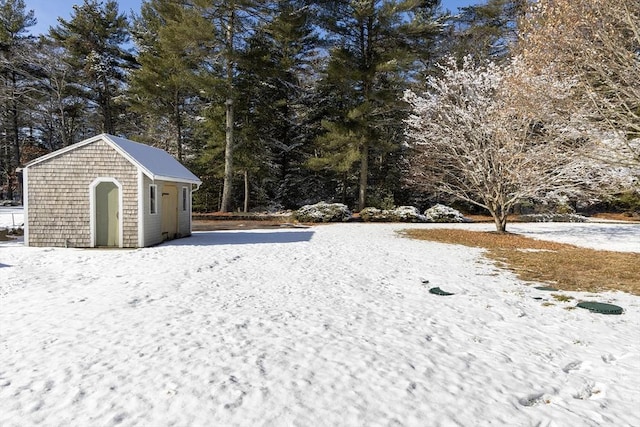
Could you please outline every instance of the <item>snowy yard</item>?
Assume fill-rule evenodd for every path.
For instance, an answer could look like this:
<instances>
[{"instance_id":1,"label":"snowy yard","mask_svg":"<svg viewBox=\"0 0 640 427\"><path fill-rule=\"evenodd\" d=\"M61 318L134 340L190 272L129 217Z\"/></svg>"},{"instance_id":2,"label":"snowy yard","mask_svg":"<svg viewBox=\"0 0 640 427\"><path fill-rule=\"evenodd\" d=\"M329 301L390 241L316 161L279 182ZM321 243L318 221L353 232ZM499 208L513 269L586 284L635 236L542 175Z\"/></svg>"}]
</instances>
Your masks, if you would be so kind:
<instances>
[{"instance_id":1,"label":"snowy yard","mask_svg":"<svg viewBox=\"0 0 640 427\"><path fill-rule=\"evenodd\" d=\"M249 426L426 426L538 425L555 426L640 425L640 297L619 293L592 294L561 292L579 299L609 302L626 308L622 316L598 315L582 309L567 310L577 301L560 302L483 259L479 250L401 238L395 231L409 227L433 227L438 225L338 224L299 229L198 232L193 237L141 250L97 250L28 248L17 242L0 242L0 426ZM510 231L614 250L640 251L640 224L519 224ZM431 285L457 293L446 298L427 293ZM457 226L490 229L491 224Z\"/></svg>"}]
</instances>

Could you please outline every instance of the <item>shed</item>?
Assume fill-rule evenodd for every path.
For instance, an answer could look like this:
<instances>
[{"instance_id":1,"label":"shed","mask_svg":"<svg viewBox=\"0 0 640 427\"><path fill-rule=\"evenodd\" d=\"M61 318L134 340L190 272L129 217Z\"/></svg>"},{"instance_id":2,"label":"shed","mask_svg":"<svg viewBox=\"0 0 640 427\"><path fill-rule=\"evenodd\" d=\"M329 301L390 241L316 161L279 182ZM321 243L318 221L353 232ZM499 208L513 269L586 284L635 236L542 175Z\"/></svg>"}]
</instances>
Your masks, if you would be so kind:
<instances>
[{"instance_id":1,"label":"shed","mask_svg":"<svg viewBox=\"0 0 640 427\"><path fill-rule=\"evenodd\" d=\"M110 247L131 248L151 246L167 240L191 235L192 192L199 188L201 181L166 151L108 134L101 134L32 160L23 168L25 220L24 241L27 246L78 247Z\"/></svg>"}]
</instances>

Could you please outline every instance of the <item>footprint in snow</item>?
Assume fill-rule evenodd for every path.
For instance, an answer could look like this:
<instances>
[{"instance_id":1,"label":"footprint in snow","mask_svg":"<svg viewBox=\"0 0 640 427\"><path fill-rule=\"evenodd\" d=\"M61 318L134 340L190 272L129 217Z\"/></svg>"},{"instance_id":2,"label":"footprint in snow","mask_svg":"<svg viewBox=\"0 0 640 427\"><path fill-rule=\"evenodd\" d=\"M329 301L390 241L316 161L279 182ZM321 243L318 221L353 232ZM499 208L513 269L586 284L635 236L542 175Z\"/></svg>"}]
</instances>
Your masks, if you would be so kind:
<instances>
[{"instance_id":1,"label":"footprint in snow","mask_svg":"<svg viewBox=\"0 0 640 427\"><path fill-rule=\"evenodd\" d=\"M528 407L534 406L545 403L546 404L550 403L550 400L544 398L544 393L534 393L522 398L518 399L518 402L522 405Z\"/></svg>"},{"instance_id":2,"label":"footprint in snow","mask_svg":"<svg viewBox=\"0 0 640 427\"><path fill-rule=\"evenodd\" d=\"M616 357L609 353L602 355L601 357L603 361L604 362L608 364L613 364L617 359Z\"/></svg>"},{"instance_id":3,"label":"footprint in snow","mask_svg":"<svg viewBox=\"0 0 640 427\"><path fill-rule=\"evenodd\" d=\"M582 361L573 361L565 366L562 370L565 373L570 373L571 371L580 369L581 365L582 365Z\"/></svg>"},{"instance_id":4,"label":"footprint in snow","mask_svg":"<svg viewBox=\"0 0 640 427\"><path fill-rule=\"evenodd\" d=\"M580 400L584 400L600 398L604 397L603 388L597 384L592 382L588 382L579 390L573 395L574 398Z\"/></svg>"}]
</instances>

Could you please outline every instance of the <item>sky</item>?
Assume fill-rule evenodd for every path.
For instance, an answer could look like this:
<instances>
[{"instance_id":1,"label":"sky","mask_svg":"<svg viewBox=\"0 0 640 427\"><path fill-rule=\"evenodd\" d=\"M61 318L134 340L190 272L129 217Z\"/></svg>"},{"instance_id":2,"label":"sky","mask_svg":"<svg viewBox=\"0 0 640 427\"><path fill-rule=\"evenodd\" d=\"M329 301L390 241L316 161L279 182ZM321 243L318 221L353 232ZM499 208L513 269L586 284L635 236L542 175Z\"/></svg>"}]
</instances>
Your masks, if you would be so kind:
<instances>
[{"instance_id":1,"label":"sky","mask_svg":"<svg viewBox=\"0 0 640 427\"><path fill-rule=\"evenodd\" d=\"M73 10L73 5L78 4L83 4L82 0L25 0L27 10L34 10L35 16L38 21L37 25L31 28L31 33L35 35L46 34L51 26L57 25L57 18L61 17L65 19L69 18ZM460 7L483 2L482 0L442 0L442 8L454 12ZM129 15L131 11L138 13L143 0L118 0L120 12Z\"/></svg>"}]
</instances>

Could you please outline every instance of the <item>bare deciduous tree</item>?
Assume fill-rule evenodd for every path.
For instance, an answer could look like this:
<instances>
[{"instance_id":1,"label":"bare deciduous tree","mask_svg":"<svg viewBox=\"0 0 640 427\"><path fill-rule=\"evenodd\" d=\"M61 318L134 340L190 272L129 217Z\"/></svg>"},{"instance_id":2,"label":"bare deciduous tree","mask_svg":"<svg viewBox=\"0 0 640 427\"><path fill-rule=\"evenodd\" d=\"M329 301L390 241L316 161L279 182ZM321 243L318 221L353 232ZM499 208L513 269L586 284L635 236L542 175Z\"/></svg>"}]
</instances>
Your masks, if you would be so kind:
<instances>
[{"instance_id":1,"label":"bare deciduous tree","mask_svg":"<svg viewBox=\"0 0 640 427\"><path fill-rule=\"evenodd\" d=\"M576 82L547 78L545 74L531 74L519 59L514 59L511 63L503 66L490 63L482 67L473 66L468 59L459 67L452 60L442 67L442 77L427 79L427 93L420 96L408 91L404 97L414 111L407 121L409 139L413 144L412 178L416 184L430 186L457 198L487 209L493 218L498 232L506 231L507 217L515 203L524 199L542 197L551 192L583 191L591 187L596 187L602 182L601 167L582 160L578 153L591 147L590 141L582 137L587 130L583 128L584 118L573 111L571 95Z\"/></svg>"},{"instance_id":2,"label":"bare deciduous tree","mask_svg":"<svg viewBox=\"0 0 640 427\"><path fill-rule=\"evenodd\" d=\"M635 168L637 175L640 165L640 2L636 0L541 0L535 3L523 24L519 50L529 67L547 68L552 66L560 76L574 75L579 83L578 89L582 96L581 102L592 110L594 119L605 129L614 130L616 143L609 146L610 150L602 150L602 160L607 159L610 163Z\"/></svg>"}]
</instances>

